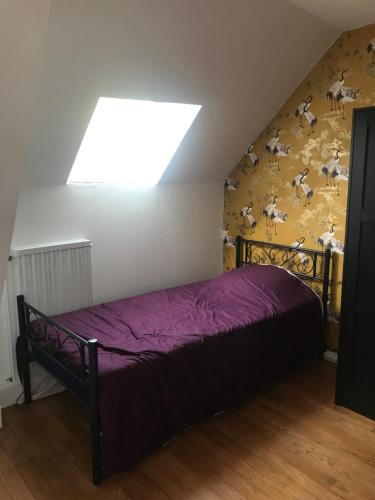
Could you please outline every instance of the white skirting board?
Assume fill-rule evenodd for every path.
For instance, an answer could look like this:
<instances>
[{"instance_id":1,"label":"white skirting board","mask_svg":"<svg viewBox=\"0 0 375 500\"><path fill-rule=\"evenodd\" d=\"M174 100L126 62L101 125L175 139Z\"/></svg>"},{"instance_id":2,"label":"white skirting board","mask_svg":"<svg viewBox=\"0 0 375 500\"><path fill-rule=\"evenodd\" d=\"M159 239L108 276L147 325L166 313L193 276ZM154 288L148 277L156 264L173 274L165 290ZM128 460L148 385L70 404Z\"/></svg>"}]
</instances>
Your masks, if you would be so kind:
<instances>
[{"instance_id":1,"label":"white skirting board","mask_svg":"<svg viewBox=\"0 0 375 500\"><path fill-rule=\"evenodd\" d=\"M41 366L34 362L30 362L30 374L32 398L34 400L53 395L63 391L65 388L44 370ZM16 381L0 385L0 408L5 408L12 405L24 403L23 388L19 380Z\"/></svg>"},{"instance_id":2,"label":"white skirting board","mask_svg":"<svg viewBox=\"0 0 375 500\"><path fill-rule=\"evenodd\" d=\"M21 383L19 382L10 382L0 385L0 406L3 409L9 406L16 404L18 398L23 390Z\"/></svg>"},{"instance_id":3,"label":"white skirting board","mask_svg":"<svg viewBox=\"0 0 375 500\"><path fill-rule=\"evenodd\" d=\"M337 363L337 353L328 350L323 354L323 358L328 361L335 363Z\"/></svg>"}]
</instances>

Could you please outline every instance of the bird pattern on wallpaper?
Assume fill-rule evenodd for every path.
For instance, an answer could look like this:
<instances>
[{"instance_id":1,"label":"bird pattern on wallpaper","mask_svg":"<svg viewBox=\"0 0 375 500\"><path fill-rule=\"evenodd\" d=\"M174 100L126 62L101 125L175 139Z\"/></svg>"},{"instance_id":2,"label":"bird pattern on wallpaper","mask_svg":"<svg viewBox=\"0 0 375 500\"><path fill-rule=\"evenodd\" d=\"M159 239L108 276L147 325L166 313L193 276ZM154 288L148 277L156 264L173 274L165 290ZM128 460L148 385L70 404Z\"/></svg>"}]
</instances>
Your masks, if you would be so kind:
<instances>
[{"instance_id":1,"label":"bird pattern on wallpaper","mask_svg":"<svg viewBox=\"0 0 375 500\"><path fill-rule=\"evenodd\" d=\"M257 155L253 152L254 144L253 144L247 149L246 156L246 157L251 166L255 168L258 164L259 163L259 159Z\"/></svg>"},{"instance_id":2,"label":"bird pattern on wallpaper","mask_svg":"<svg viewBox=\"0 0 375 500\"><path fill-rule=\"evenodd\" d=\"M254 233L255 231L256 226L257 222L251 212L252 212L253 202L250 200L248 204L244 207L241 209L240 214L242 218L243 216L243 224L240 229L242 233L248 226L250 234Z\"/></svg>"},{"instance_id":3,"label":"bird pattern on wallpaper","mask_svg":"<svg viewBox=\"0 0 375 500\"><path fill-rule=\"evenodd\" d=\"M309 262L309 258L303 251L299 251L297 255L299 259L299 260L303 267L302 270L303 271L305 270ZM291 243L291 246L296 249L302 249L304 245L305 239L305 237L302 237L297 240Z\"/></svg>"},{"instance_id":4,"label":"bird pattern on wallpaper","mask_svg":"<svg viewBox=\"0 0 375 500\"><path fill-rule=\"evenodd\" d=\"M352 118L352 108L375 105L375 24L364 28L342 34L294 92L254 143L250 144L243 157L225 182L224 215L225 238L224 267L227 271L235 266L234 242L237 234L254 239L291 245L302 249L298 256L303 264L304 257L302 248L330 249L336 254L330 300L330 308L338 315L341 300L342 256L344 252L345 230Z\"/></svg>"},{"instance_id":5,"label":"bird pattern on wallpaper","mask_svg":"<svg viewBox=\"0 0 375 500\"><path fill-rule=\"evenodd\" d=\"M317 123L317 118L311 110L309 110L313 99L313 95L309 95L306 100L305 100L300 104L295 112L295 116L299 118L299 124L301 128L304 128L304 122L306 122L309 128L309 135L315 132L315 127Z\"/></svg>"}]
</instances>

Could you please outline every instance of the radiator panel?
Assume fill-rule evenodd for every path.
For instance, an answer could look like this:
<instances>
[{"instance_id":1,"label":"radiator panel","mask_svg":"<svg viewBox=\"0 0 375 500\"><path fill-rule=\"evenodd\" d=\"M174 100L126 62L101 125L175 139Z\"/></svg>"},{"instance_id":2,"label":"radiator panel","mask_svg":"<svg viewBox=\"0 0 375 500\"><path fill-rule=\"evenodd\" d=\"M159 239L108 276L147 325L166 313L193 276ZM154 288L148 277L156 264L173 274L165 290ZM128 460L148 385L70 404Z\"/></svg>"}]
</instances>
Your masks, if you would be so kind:
<instances>
[{"instance_id":1,"label":"radiator panel","mask_svg":"<svg viewBox=\"0 0 375 500\"><path fill-rule=\"evenodd\" d=\"M92 244L88 239L75 242L70 242L11 250L11 259L9 263L6 281L9 322L9 334L12 353L12 376L17 379L17 373L15 359L15 346L16 340L19 335L16 296L20 294L24 295L27 302L48 315L59 314L92 305L93 301L91 251ZM51 380L41 382L41 378L38 374L38 387L53 385ZM38 392L38 388L32 387L33 397L42 397Z\"/></svg>"}]
</instances>

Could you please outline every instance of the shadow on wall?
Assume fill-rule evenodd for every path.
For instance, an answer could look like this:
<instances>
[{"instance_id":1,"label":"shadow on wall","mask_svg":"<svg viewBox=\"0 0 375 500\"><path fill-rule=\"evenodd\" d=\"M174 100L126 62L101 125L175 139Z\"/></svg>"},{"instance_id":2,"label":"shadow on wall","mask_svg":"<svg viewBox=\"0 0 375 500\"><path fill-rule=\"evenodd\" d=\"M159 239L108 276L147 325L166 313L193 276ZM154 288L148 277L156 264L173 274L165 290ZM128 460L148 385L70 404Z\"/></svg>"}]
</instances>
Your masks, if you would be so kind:
<instances>
[{"instance_id":1,"label":"shadow on wall","mask_svg":"<svg viewBox=\"0 0 375 500\"><path fill-rule=\"evenodd\" d=\"M305 248L331 248L334 253L330 299L331 320L327 334L328 348L337 349L338 329L337 319L340 313L342 278L352 119L352 108L375 105L375 24L360 29L342 34L285 103L279 112L257 139L248 149L225 183L224 218L224 269L229 270L235 266L233 240L237 234L254 239L290 244L302 239Z\"/></svg>"}]
</instances>

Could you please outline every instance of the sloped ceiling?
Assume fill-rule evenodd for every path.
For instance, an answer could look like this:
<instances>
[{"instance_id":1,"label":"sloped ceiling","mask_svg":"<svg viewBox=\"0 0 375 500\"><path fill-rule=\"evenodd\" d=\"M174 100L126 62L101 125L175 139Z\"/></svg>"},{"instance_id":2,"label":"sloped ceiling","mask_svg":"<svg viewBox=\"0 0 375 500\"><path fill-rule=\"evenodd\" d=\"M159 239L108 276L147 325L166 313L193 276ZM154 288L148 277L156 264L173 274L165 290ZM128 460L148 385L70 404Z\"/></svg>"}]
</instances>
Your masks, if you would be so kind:
<instances>
[{"instance_id":1,"label":"sloped ceiling","mask_svg":"<svg viewBox=\"0 0 375 500\"><path fill-rule=\"evenodd\" d=\"M1 35L0 56L1 77L0 82L0 101L1 105L0 120L0 271L0 295L2 291L8 257L10 242L17 205L21 176L24 167L25 155L25 147L30 126L30 115L42 58L48 17L49 0L0 0L0 31Z\"/></svg>"},{"instance_id":2,"label":"sloped ceiling","mask_svg":"<svg viewBox=\"0 0 375 500\"><path fill-rule=\"evenodd\" d=\"M323 20L337 27L342 31L350 30L373 23L375 22L375 0L291 0L295 5L302 8Z\"/></svg>"},{"instance_id":3,"label":"sloped ceiling","mask_svg":"<svg viewBox=\"0 0 375 500\"><path fill-rule=\"evenodd\" d=\"M163 181L199 180L224 178L249 144L268 122L293 90L337 36L340 30L285 0L104 0L52 0L45 62L34 112L25 183L65 183L97 100L101 96L160 100L202 104L202 110L164 175ZM145 143L140 155L147 155L152 163L152 152Z\"/></svg>"}]
</instances>

